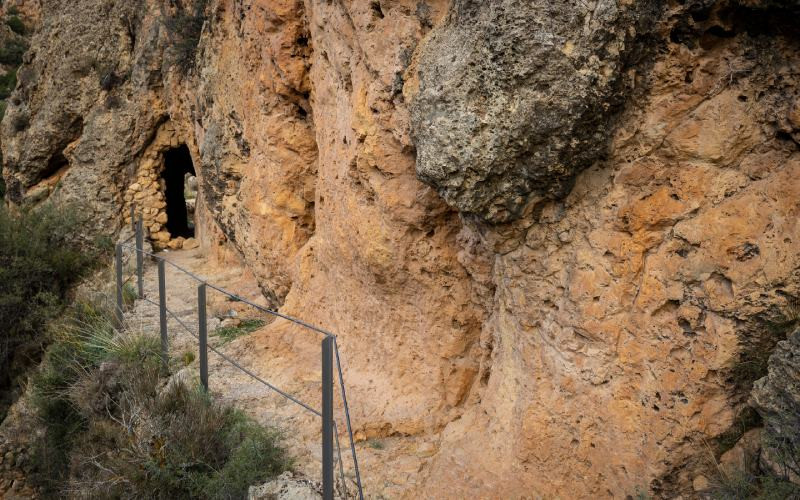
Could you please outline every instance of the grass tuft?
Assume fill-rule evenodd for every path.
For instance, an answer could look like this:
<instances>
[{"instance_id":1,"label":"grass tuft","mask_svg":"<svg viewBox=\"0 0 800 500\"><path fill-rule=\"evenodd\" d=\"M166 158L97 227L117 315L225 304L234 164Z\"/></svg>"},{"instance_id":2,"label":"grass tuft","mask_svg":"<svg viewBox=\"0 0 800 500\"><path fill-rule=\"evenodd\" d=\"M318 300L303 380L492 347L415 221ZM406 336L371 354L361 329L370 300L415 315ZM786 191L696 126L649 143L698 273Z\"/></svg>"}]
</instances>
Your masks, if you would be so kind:
<instances>
[{"instance_id":1,"label":"grass tuft","mask_svg":"<svg viewBox=\"0 0 800 500\"><path fill-rule=\"evenodd\" d=\"M213 334L217 336L221 339L223 344L230 342L240 337L251 333L261 328L266 324L265 321L257 319L244 319L236 326L230 326L217 328Z\"/></svg>"}]
</instances>

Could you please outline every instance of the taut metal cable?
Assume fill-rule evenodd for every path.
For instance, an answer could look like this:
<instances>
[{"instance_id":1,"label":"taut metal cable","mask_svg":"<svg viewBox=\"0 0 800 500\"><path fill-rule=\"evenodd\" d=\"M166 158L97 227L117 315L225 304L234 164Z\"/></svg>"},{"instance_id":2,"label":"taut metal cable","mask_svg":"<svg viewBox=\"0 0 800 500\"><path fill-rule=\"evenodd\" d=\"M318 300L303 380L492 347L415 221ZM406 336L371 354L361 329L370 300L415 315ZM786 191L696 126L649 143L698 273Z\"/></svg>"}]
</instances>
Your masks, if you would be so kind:
<instances>
[{"instance_id":1,"label":"taut metal cable","mask_svg":"<svg viewBox=\"0 0 800 500\"><path fill-rule=\"evenodd\" d=\"M213 346L210 345L207 347L232 365L268 387L286 398L301 406L318 417L322 416L321 412L316 410L307 404L295 398L287 393L267 382L247 369L243 367L235 361L219 351Z\"/></svg>"},{"instance_id":2,"label":"taut metal cable","mask_svg":"<svg viewBox=\"0 0 800 500\"><path fill-rule=\"evenodd\" d=\"M363 493L358 462L355 447L348 404L347 401L346 393L337 340L334 335L334 351L338 372L343 405L345 412L346 420L345 420L350 442L351 452L353 460L360 500L363 500Z\"/></svg>"},{"instance_id":3,"label":"taut metal cable","mask_svg":"<svg viewBox=\"0 0 800 500\"><path fill-rule=\"evenodd\" d=\"M134 232L133 234L129 236L120 242L118 243L123 245L132 239L135 238L136 234Z\"/></svg>"},{"instance_id":4,"label":"taut metal cable","mask_svg":"<svg viewBox=\"0 0 800 500\"><path fill-rule=\"evenodd\" d=\"M320 417L322 416L321 413L309 405L294 397L264 380L212 346L210 344L208 348L233 366L242 371L254 379L293 402L301 406L310 412ZM184 322L171 311L166 308L166 312L174 319L190 334L197 339L198 337ZM160 305L147 298L145 297L142 299L156 306Z\"/></svg>"},{"instance_id":5,"label":"taut metal cable","mask_svg":"<svg viewBox=\"0 0 800 500\"><path fill-rule=\"evenodd\" d=\"M145 250L141 250L142 253L157 259L161 260L188 275L200 283L238 301L242 302L263 312L289 321L321 334L328 336L335 336L333 333L299 319L257 304L247 299L213 284L208 282L207 279L203 278L168 260ZM121 245L124 246L131 248L129 245Z\"/></svg>"},{"instance_id":6,"label":"taut metal cable","mask_svg":"<svg viewBox=\"0 0 800 500\"><path fill-rule=\"evenodd\" d=\"M256 304L246 299L221 288L209 283L206 283L207 286L224 294L232 298L242 302L270 315L282 318L311 330L315 331L329 337L336 337L332 333L293 317Z\"/></svg>"}]
</instances>

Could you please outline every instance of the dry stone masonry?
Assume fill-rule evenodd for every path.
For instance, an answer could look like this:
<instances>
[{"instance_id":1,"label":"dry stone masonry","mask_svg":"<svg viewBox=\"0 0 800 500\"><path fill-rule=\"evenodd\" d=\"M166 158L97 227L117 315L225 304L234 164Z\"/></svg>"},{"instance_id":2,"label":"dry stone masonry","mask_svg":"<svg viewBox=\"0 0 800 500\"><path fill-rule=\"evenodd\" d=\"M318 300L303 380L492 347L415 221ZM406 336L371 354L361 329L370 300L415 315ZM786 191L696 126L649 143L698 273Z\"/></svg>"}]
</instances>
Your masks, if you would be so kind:
<instances>
[{"instance_id":1,"label":"dry stone masonry","mask_svg":"<svg viewBox=\"0 0 800 500\"><path fill-rule=\"evenodd\" d=\"M166 229L167 217L165 193L166 188L162 173L166 167L164 161L164 153L183 144L180 132L174 129L171 123L167 122L159 128L151 144L143 153L138 166L135 181L129 185L123 197L124 203L125 223L130 224L130 208L133 207L136 213L142 215L144 228L152 241L156 249L162 249L168 247L172 249L180 249L184 244L184 237L172 238L170 232ZM190 239L189 246L194 247L194 240Z\"/></svg>"}]
</instances>

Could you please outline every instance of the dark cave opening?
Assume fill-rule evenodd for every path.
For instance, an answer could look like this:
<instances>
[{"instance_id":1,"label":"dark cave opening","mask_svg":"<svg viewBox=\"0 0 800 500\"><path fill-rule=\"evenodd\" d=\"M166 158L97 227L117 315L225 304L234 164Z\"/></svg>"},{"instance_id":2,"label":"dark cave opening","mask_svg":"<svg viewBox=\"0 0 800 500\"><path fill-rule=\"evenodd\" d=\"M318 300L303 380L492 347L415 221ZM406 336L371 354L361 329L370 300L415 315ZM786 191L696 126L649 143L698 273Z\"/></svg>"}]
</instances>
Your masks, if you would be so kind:
<instances>
[{"instance_id":1,"label":"dark cave opening","mask_svg":"<svg viewBox=\"0 0 800 500\"><path fill-rule=\"evenodd\" d=\"M185 238L194 237L194 222L190 216L190 211L187 205L187 193L191 193L190 187L186 184L189 176L195 176L195 171L188 147L184 144L178 147L168 150L163 154L164 166L162 174L165 184L166 211L167 217L166 228L172 238L181 237Z\"/></svg>"}]
</instances>

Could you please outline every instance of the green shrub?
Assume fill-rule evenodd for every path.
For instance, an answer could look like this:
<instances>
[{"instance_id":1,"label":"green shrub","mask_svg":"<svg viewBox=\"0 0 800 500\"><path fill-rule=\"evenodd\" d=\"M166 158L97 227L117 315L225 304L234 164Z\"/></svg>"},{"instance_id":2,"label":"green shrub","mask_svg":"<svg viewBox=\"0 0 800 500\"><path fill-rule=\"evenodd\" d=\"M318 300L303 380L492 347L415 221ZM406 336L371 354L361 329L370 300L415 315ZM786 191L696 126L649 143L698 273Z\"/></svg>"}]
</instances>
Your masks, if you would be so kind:
<instances>
[{"instance_id":1,"label":"green shrub","mask_svg":"<svg viewBox=\"0 0 800 500\"><path fill-rule=\"evenodd\" d=\"M69 319L58 324L53 331L53 341L41 370L33 380L33 402L45 431L33 450L36 483L52 496L75 490L85 497L128 498L133 491L138 498L195 498L224 499L245 497L249 485L265 481L290 467L277 432L258 425L234 408L213 401L202 388L177 379L164 385L165 372L160 356L160 340L155 336L115 332L105 314L94 314L91 307L78 305Z\"/></svg>"},{"instance_id":2,"label":"green shrub","mask_svg":"<svg viewBox=\"0 0 800 500\"><path fill-rule=\"evenodd\" d=\"M217 328L213 334L217 336L222 340L222 343L227 343L239 337L253 332L259 329L265 325L264 320L254 319L244 319L236 326L230 326Z\"/></svg>"},{"instance_id":3,"label":"green shrub","mask_svg":"<svg viewBox=\"0 0 800 500\"><path fill-rule=\"evenodd\" d=\"M8 39L4 45L0 49L0 63L11 66L15 68L22 64L24 54L27 50L27 45L24 41L15 39Z\"/></svg>"},{"instance_id":4,"label":"green shrub","mask_svg":"<svg viewBox=\"0 0 800 500\"><path fill-rule=\"evenodd\" d=\"M26 27L22 20L16 15L12 15L6 19L6 23L11 29L13 31L19 35L25 35L27 31Z\"/></svg>"},{"instance_id":5,"label":"green shrub","mask_svg":"<svg viewBox=\"0 0 800 500\"><path fill-rule=\"evenodd\" d=\"M11 396L11 391L7 391L14 378L38 360L41 350L38 346L47 341L44 334L46 323L61 313L65 304L68 289L84 275L98 256L94 250L82 247L74 237L80 223L75 210L67 208L59 209L47 206L34 210L26 210L17 215L13 214L4 206L0 204L0 326L0 394L4 396L4 401L0 403L0 418L4 417L5 407Z\"/></svg>"},{"instance_id":6,"label":"green shrub","mask_svg":"<svg viewBox=\"0 0 800 500\"><path fill-rule=\"evenodd\" d=\"M35 469L31 479L47 492L55 493L67 475L70 451L78 434L86 425L86 421L69 396L69 390L87 371L96 367L101 359L102 345L113 336L113 329L103 315L83 303L74 307L68 319L63 320L51 330L56 332L54 341L46 351L41 368L32 378L32 403L44 430L32 446L32 458Z\"/></svg>"},{"instance_id":7,"label":"green shrub","mask_svg":"<svg viewBox=\"0 0 800 500\"><path fill-rule=\"evenodd\" d=\"M17 81L17 70L11 70L6 73L0 77L0 99L7 99L11 94L15 88ZM6 111L4 107L3 112Z\"/></svg>"},{"instance_id":8,"label":"green shrub","mask_svg":"<svg viewBox=\"0 0 800 500\"><path fill-rule=\"evenodd\" d=\"M7 11L7 15L14 16L21 14L17 6L10 6Z\"/></svg>"},{"instance_id":9,"label":"green shrub","mask_svg":"<svg viewBox=\"0 0 800 500\"><path fill-rule=\"evenodd\" d=\"M207 0L196 0L191 8L178 7L175 13L168 18L165 24L169 33L171 44L169 51L171 62L175 65L186 75L194 66L196 54L206 17Z\"/></svg>"},{"instance_id":10,"label":"green shrub","mask_svg":"<svg viewBox=\"0 0 800 500\"><path fill-rule=\"evenodd\" d=\"M135 457L132 461L150 472L150 480L144 482L136 489L151 497L163 491L171 498L244 498L249 486L277 475L289 467L284 450L278 445L279 435L256 424L239 411L215 402L200 387L191 388L184 383L173 383L155 401L153 410L157 448L150 456Z\"/></svg>"}]
</instances>

